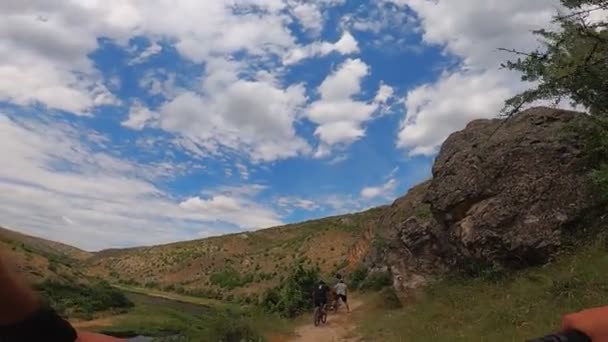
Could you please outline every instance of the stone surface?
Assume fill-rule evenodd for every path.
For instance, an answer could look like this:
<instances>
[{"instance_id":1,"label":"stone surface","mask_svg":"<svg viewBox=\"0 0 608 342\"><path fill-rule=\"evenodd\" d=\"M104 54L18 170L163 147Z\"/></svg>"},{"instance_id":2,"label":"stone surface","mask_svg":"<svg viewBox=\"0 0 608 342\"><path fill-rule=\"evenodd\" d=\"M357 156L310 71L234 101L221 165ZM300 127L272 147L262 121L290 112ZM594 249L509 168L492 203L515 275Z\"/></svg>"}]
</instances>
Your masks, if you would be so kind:
<instances>
[{"instance_id":1,"label":"stone surface","mask_svg":"<svg viewBox=\"0 0 608 342\"><path fill-rule=\"evenodd\" d=\"M464 130L454 133L445 141L434 163L433 179L413 189L405 196L394 203L380 220L375 236L385 241L370 257L369 262L377 268L384 263L393 271L396 287L402 289L421 287L431 278L448 270L490 267L519 268L546 262L558 251L562 242L563 228L576 217L580 210L589 206L591 202L586 184L587 171L583 159L584 136L572 127L587 124L588 117L580 113L539 107L527 110L507 120L477 120L470 123Z\"/></svg>"}]
</instances>

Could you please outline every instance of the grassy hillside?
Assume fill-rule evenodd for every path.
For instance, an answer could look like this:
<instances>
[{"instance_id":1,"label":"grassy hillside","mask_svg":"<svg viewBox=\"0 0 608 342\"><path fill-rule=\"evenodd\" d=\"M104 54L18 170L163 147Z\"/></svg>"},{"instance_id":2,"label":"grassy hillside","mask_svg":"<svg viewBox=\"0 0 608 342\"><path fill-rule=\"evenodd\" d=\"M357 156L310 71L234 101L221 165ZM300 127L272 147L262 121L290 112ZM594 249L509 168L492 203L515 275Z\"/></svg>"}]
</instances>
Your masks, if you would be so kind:
<instances>
[{"instance_id":1,"label":"grassy hillside","mask_svg":"<svg viewBox=\"0 0 608 342\"><path fill-rule=\"evenodd\" d=\"M510 274L489 272L483 277L474 279L454 277L443 280L411 297L401 310L387 311L383 308L371 309L361 319L361 331L368 341L521 341L551 333L558 329L562 315L585 308L608 305L608 252L607 243L603 240L564 254L551 264Z\"/></svg>"},{"instance_id":2,"label":"grassy hillside","mask_svg":"<svg viewBox=\"0 0 608 342\"><path fill-rule=\"evenodd\" d=\"M132 306L122 293L104 282L96 281L85 274L82 262L92 254L67 245L30 236L5 229L0 228L0 251L8 264L12 264L22 272L50 304L65 317L89 319L100 313L119 310L124 310Z\"/></svg>"},{"instance_id":3,"label":"grassy hillside","mask_svg":"<svg viewBox=\"0 0 608 342\"><path fill-rule=\"evenodd\" d=\"M216 298L256 298L263 291L278 284L283 276L298 264L313 266L318 265L322 273L329 274L342 270L357 263L366 252L368 233L382 212L381 207L361 213L321 219L258 231L150 247L102 251L86 261L89 274L112 282Z\"/></svg>"},{"instance_id":4,"label":"grassy hillside","mask_svg":"<svg viewBox=\"0 0 608 342\"><path fill-rule=\"evenodd\" d=\"M0 228L0 251L9 258L12 263L25 274L29 277L30 281L37 283L47 279L71 281L84 278L85 276L81 268L81 261L88 258L91 254L71 246L15 232L4 228Z\"/></svg>"}]
</instances>

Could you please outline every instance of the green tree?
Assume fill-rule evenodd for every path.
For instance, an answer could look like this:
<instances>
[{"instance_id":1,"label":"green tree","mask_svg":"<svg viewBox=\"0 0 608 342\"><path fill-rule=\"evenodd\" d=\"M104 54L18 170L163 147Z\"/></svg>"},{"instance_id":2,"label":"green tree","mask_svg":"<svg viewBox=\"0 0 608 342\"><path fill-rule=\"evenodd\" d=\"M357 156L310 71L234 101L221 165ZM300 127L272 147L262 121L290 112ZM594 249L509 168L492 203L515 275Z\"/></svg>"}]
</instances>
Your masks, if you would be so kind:
<instances>
[{"instance_id":1,"label":"green tree","mask_svg":"<svg viewBox=\"0 0 608 342\"><path fill-rule=\"evenodd\" d=\"M507 100L502 113L507 116L513 115L526 105L538 100L552 100L555 104L566 99L573 105L578 105L586 108L595 124L583 129L587 140L587 155L589 163L592 168L591 178L600 197L608 200L608 46L608 22L603 15L597 15L601 11L608 10L608 0L561 0L562 5L567 9L567 13L557 15L554 19L557 29L542 29L534 32L543 42L542 48L529 52L507 50L517 55L518 59L507 62L503 66L509 69L521 72L523 81L531 82L533 87Z\"/></svg>"},{"instance_id":2,"label":"green tree","mask_svg":"<svg viewBox=\"0 0 608 342\"><path fill-rule=\"evenodd\" d=\"M312 307L312 291L319 278L319 269L315 267L311 268L306 268L299 264L288 276L287 278L282 281L280 285L266 292L262 300L262 306L271 312L276 312L285 317L294 317Z\"/></svg>"},{"instance_id":3,"label":"green tree","mask_svg":"<svg viewBox=\"0 0 608 342\"><path fill-rule=\"evenodd\" d=\"M538 100L551 100L557 103L565 99L571 100L572 104L585 106L603 128L608 128L606 117L608 113L608 37L608 22L604 20L597 20L596 12L608 9L608 0L562 0L562 5L569 11L553 18L559 29L554 30L544 28L533 32L541 38L544 46L536 51L526 52L502 49L517 54L518 59L506 62L503 67L521 72L523 81L531 82L535 85L530 89L507 100L503 113L509 115L516 113L525 105Z\"/></svg>"}]
</instances>

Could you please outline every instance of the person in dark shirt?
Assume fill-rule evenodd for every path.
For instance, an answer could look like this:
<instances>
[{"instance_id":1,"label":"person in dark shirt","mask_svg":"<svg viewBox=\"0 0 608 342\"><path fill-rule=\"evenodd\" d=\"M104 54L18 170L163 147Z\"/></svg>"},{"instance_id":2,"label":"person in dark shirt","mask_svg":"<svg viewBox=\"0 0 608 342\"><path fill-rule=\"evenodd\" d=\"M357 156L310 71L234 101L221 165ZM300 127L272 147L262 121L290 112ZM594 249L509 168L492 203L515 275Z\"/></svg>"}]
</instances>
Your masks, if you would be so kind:
<instances>
[{"instance_id":1,"label":"person in dark shirt","mask_svg":"<svg viewBox=\"0 0 608 342\"><path fill-rule=\"evenodd\" d=\"M325 310L326 305L328 301L328 294L330 290L323 280L320 280L316 286L313 291L313 299L314 307L321 307L321 309Z\"/></svg>"}]
</instances>

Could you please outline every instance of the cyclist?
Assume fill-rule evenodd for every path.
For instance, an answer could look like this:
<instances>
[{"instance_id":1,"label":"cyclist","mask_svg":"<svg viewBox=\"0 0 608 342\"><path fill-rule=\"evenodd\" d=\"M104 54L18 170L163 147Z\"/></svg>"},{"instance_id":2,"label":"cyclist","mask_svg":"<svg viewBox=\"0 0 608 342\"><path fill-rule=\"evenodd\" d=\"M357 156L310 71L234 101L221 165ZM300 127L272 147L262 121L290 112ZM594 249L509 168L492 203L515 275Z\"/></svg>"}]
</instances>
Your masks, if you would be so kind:
<instances>
[{"instance_id":1,"label":"cyclist","mask_svg":"<svg viewBox=\"0 0 608 342\"><path fill-rule=\"evenodd\" d=\"M329 288L325 283L323 280L319 280L319 281L313 292L313 301L315 308L320 307L324 314L325 312L328 298Z\"/></svg>"},{"instance_id":2,"label":"cyclist","mask_svg":"<svg viewBox=\"0 0 608 342\"><path fill-rule=\"evenodd\" d=\"M350 312L350 310L347 299L348 290L347 286L342 278L339 278L339 282L334 286L334 290L336 294L335 305L337 306L339 300L341 300L345 305L347 309L347 312Z\"/></svg>"}]
</instances>

